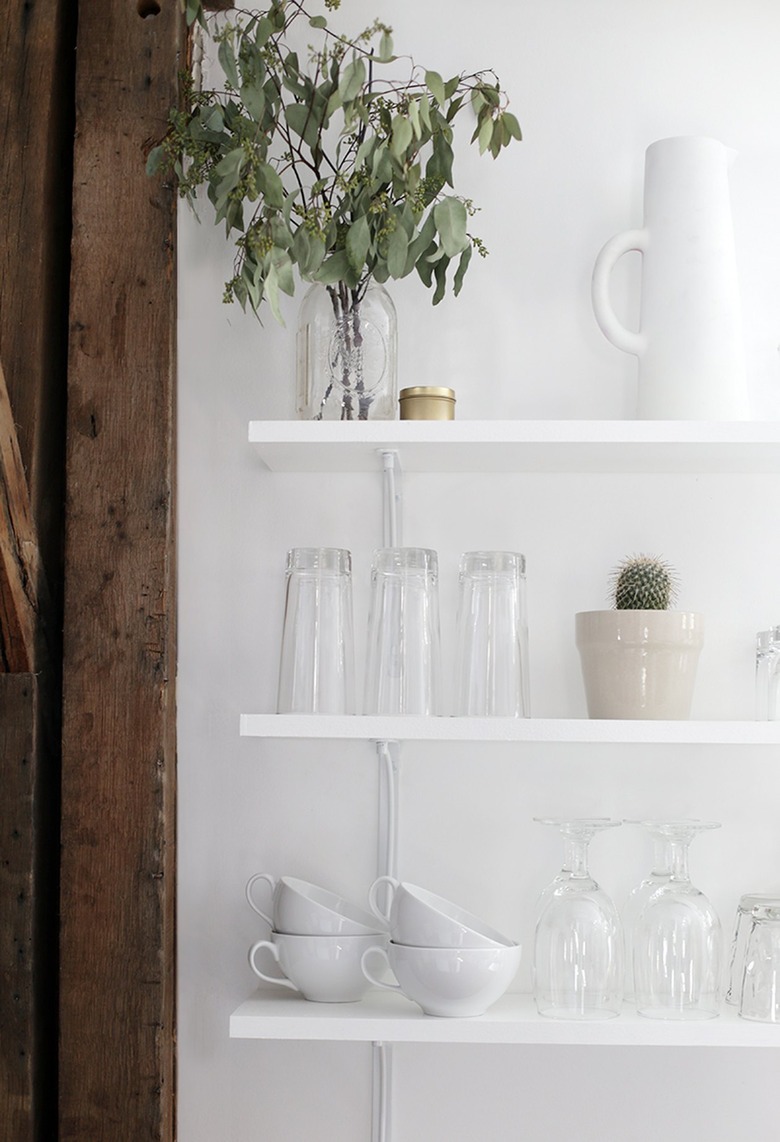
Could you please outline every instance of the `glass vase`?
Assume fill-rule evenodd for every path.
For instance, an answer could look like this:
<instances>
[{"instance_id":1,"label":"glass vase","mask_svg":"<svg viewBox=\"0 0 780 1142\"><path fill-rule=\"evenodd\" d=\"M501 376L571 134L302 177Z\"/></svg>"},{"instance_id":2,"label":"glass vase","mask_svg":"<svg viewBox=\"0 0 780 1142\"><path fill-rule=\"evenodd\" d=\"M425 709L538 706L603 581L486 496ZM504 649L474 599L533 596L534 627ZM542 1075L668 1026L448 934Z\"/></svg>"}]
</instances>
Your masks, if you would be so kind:
<instances>
[{"instance_id":1,"label":"glass vase","mask_svg":"<svg viewBox=\"0 0 780 1142\"><path fill-rule=\"evenodd\" d=\"M300 308L297 335L297 415L303 419L338 420L394 419L397 414L397 323L395 307L389 294L381 284L369 281L351 289L343 281L327 285L314 283L305 295Z\"/></svg>"}]
</instances>

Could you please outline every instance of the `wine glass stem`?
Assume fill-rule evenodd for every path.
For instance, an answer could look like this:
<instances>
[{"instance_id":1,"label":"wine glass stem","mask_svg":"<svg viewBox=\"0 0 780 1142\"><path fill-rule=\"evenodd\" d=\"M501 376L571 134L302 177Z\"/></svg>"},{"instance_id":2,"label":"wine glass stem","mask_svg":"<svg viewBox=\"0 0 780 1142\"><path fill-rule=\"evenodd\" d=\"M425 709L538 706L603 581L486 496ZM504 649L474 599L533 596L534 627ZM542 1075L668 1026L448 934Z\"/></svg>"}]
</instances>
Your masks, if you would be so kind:
<instances>
[{"instance_id":1,"label":"wine glass stem","mask_svg":"<svg viewBox=\"0 0 780 1142\"><path fill-rule=\"evenodd\" d=\"M672 878L675 880L683 880L687 881L689 878L688 865L688 858L689 840L676 839L669 842L669 856L670 862L669 866L672 871Z\"/></svg>"},{"instance_id":2,"label":"wine glass stem","mask_svg":"<svg viewBox=\"0 0 780 1142\"><path fill-rule=\"evenodd\" d=\"M564 860L563 865L564 871L570 872L574 877L588 877L587 859L588 849L588 841L578 838L564 837Z\"/></svg>"}]
</instances>

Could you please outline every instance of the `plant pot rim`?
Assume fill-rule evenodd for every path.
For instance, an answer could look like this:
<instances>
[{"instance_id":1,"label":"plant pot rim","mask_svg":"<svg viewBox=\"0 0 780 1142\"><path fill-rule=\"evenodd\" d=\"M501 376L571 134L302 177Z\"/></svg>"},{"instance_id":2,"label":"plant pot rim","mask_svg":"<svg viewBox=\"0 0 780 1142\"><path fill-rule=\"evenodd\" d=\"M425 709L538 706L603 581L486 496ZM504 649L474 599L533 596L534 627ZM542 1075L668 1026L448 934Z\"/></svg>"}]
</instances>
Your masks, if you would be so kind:
<instances>
[{"instance_id":1,"label":"plant pot rim","mask_svg":"<svg viewBox=\"0 0 780 1142\"><path fill-rule=\"evenodd\" d=\"M691 645L702 644L705 616L700 612L676 610L620 610L610 609L578 612L575 615L576 638L578 643L590 641L616 640L626 642L648 644L661 641Z\"/></svg>"}]
</instances>

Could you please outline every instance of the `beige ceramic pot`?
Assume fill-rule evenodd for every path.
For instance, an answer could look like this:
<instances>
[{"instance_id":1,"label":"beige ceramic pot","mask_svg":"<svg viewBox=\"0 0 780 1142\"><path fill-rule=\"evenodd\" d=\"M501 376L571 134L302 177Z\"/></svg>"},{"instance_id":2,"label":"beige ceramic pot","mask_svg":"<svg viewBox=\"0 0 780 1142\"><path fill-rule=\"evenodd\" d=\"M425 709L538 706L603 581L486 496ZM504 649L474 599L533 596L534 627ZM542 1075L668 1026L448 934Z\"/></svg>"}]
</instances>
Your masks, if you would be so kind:
<instances>
[{"instance_id":1,"label":"beige ceramic pot","mask_svg":"<svg viewBox=\"0 0 780 1142\"><path fill-rule=\"evenodd\" d=\"M697 666L703 639L704 615L693 612L649 610L607 610L576 613L576 644L580 654L589 717L608 719L687 719L690 715Z\"/></svg>"}]
</instances>

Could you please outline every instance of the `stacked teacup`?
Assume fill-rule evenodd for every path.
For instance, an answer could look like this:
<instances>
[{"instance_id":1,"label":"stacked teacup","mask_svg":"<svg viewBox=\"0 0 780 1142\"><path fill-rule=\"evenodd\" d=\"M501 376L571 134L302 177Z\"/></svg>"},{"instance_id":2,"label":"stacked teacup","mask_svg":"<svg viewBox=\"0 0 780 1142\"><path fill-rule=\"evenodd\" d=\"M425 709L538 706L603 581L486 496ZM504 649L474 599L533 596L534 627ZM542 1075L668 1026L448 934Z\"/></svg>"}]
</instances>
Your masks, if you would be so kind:
<instances>
[{"instance_id":1,"label":"stacked teacup","mask_svg":"<svg viewBox=\"0 0 780 1142\"><path fill-rule=\"evenodd\" d=\"M366 911L328 890L294 877L276 877L267 873L259 873L250 878L246 887L247 900L256 913L271 925L270 939L258 940L249 950L249 964L261 980L297 991L306 999L317 1002L351 1002L359 1000L370 987L361 967L363 952L372 947L384 947L387 942L386 926ZM285 976L267 974L258 965L256 957L263 948L282 970ZM257 886L263 882L270 887L270 904L261 907L256 898Z\"/></svg>"},{"instance_id":2,"label":"stacked teacup","mask_svg":"<svg viewBox=\"0 0 780 1142\"><path fill-rule=\"evenodd\" d=\"M367 979L377 987L398 991L415 1002L429 1015L455 1017L482 1015L503 995L515 977L520 962L521 946L456 904L413 884L382 875L373 883L369 892L369 904L374 915L389 928L390 942L377 943L362 953L362 967ZM388 963L398 983L378 978L371 966L382 961Z\"/></svg>"}]
</instances>

